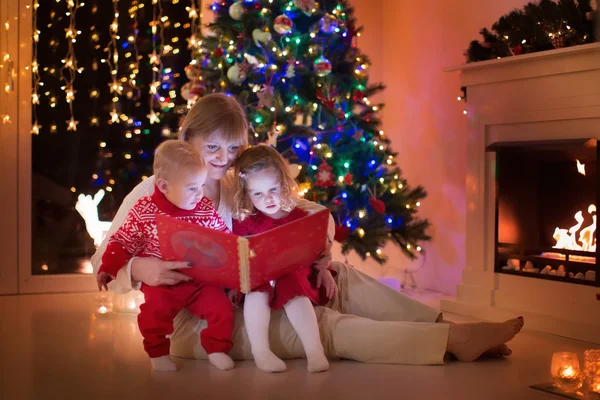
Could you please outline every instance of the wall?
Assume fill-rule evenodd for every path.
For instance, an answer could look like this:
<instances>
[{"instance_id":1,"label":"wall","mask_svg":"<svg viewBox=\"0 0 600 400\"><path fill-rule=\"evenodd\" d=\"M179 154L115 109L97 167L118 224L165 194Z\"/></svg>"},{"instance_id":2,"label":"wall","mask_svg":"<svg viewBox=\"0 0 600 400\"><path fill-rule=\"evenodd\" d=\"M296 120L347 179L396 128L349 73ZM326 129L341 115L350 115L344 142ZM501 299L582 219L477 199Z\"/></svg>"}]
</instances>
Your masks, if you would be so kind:
<instances>
[{"instance_id":1,"label":"wall","mask_svg":"<svg viewBox=\"0 0 600 400\"><path fill-rule=\"evenodd\" d=\"M465 184L466 162L466 118L462 113L465 104L456 100L460 92L459 74L441 72L444 67L465 63L463 53L471 40L479 38L478 31L485 26L490 27L501 15L526 4L526 0L480 1L458 0L437 0L434 8L430 2L387 0L352 0L359 23L366 29L359 40L359 48L372 59L371 81L382 81L388 86L381 99L386 105L383 111L384 130L393 142L393 148L399 153L397 160L410 185L424 185L429 194L422 203L420 214L432 221L434 241L423 246L427 253L425 258L411 262L392 246L385 249L391 260L383 269L372 262L363 263L350 256L349 261L372 275L401 277L403 268L416 269L415 277L419 287L430 288L453 295L465 263Z\"/></svg>"}]
</instances>

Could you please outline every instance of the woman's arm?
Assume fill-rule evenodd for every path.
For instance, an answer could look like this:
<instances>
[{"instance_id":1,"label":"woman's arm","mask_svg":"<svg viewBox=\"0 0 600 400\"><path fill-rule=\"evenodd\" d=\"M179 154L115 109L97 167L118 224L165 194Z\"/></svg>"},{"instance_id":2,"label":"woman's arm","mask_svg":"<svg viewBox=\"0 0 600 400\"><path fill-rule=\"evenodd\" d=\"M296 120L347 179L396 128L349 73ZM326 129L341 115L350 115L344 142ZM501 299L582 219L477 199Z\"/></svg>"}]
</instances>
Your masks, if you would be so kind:
<instances>
[{"instance_id":1,"label":"woman's arm","mask_svg":"<svg viewBox=\"0 0 600 400\"><path fill-rule=\"evenodd\" d=\"M153 195L154 187L154 177L152 176L139 184L126 196L118 210L113 220L109 231L99 247L91 258L94 274L97 274L99 268L109 240L112 235L122 226L129 212L139 199L145 196ZM131 275L131 266L135 258L132 258L124 267L119 270L115 280L110 282L108 286L110 290L121 293L127 292L133 289L139 289L140 282L132 282Z\"/></svg>"}]
</instances>

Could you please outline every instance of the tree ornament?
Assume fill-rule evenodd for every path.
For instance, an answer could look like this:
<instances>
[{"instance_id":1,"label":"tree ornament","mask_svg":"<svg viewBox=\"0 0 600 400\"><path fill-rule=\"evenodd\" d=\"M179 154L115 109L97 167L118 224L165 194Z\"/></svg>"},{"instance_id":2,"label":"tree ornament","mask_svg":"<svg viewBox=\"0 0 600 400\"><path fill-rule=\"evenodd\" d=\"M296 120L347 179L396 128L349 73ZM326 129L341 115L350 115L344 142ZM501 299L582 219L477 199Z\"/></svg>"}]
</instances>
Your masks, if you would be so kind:
<instances>
[{"instance_id":1,"label":"tree ornament","mask_svg":"<svg viewBox=\"0 0 600 400\"><path fill-rule=\"evenodd\" d=\"M336 18L336 17L330 14L326 14L319 22L321 31L326 34L331 34L335 32L338 27L338 22Z\"/></svg>"},{"instance_id":2,"label":"tree ornament","mask_svg":"<svg viewBox=\"0 0 600 400\"><path fill-rule=\"evenodd\" d=\"M219 47L216 47L213 52L213 53L215 57L219 58L223 56L224 52L223 48Z\"/></svg>"},{"instance_id":3,"label":"tree ornament","mask_svg":"<svg viewBox=\"0 0 600 400\"><path fill-rule=\"evenodd\" d=\"M291 79L295 77L295 67L294 69L295 60L290 60L286 69L286 73L285 74L286 78Z\"/></svg>"},{"instance_id":4,"label":"tree ornament","mask_svg":"<svg viewBox=\"0 0 600 400\"><path fill-rule=\"evenodd\" d=\"M295 6L302 11L305 15L310 16L313 14L313 10L315 9L315 0L294 0Z\"/></svg>"},{"instance_id":5,"label":"tree ornament","mask_svg":"<svg viewBox=\"0 0 600 400\"><path fill-rule=\"evenodd\" d=\"M257 96L259 99L258 107L272 107L274 102L274 89L272 86L264 85L263 86L259 92L257 92Z\"/></svg>"},{"instance_id":6,"label":"tree ornament","mask_svg":"<svg viewBox=\"0 0 600 400\"><path fill-rule=\"evenodd\" d=\"M337 225L337 223L335 227L335 231L334 240L335 240L341 243L345 242L347 239L351 231L350 228L345 225Z\"/></svg>"},{"instance_id":7,"label":"tree ornament","mask_svg":"<svg viewBox=\"0 0 600 400\"><path fill-rule=\"evenodd\" d=\"M511 49L512 54L516 56L522 54L523 49L521 45L522 44L520 44L515 47Z\"/></svg>"},{"instance_id":8,"label":"tree ornament","mask_svg":"<svg viewBox=\"0 0 600 400\"><path fill-rule=\"evenodd\" d=\"M236 2L231 5L229 9L229 14L231 18L238 21L241 20L244 13L245 12L244 7L241 2Z\"/></svg>"},{"instance_id":9,"label":"tree ornament","mask_svg":"<svg viewBox=\"0 0 600 400\"><path fill-rule=\"evenodd\" d=\"M334 176L332 172L332 168L323 158L322 161L318 168L318 171L316 175L317 179L315 186L323 188L331 187L335 186L335 182L333 180Z\"/></svg>"},{"instance_id":10,"label":"tree ornament","mask_svg":"<svg viewBox=\"0 0 600 400\"><path fill-rule=\"evenodd\" d=\"M200 66L197 64L190 64L185 67L185 72L186 76L190 81L194 81L200 77Z\"/></svg>"},{"instance_id":11,"label":"tree ornament","mask_svg":"<svg viewBox=\"0 0 600 400\"><path fill-rule=\"evenodd\" d=\"M192 100L196 100L204 95L206 88L204 82L198 79L194 81L193 80L192 85L190 91L191 97L192 95Z\"/></svg>"},{"instance_id":12,"label":"tree ornament","mask_svg":"<svg viewBox=\"0 0 600 400\"><path fill-rule=\"evenodd\" d=\"M227 79L234 84L239 86L245 80L247 76L246 72L244 70L246 68L242 67L242 65L244 63L236 63L228 69L227 74Z\"/></svg>"},{"instance_id":13,"label":"tree ornament","mask_svg":"<svg viewBox=\"0 0 600 400\"><path fill-rule=\"evenodd\" d=\"M376 195L376 187L375 185L373 192L368 188L367 188L372 197L368 199L368 201L371 206L374 210L380 214L384 214L386 209L385 203L377 198Z\"/></svg>"},{"instance_id":14,"label":"tree ornament","mask_svg":"<svg viewBox=\"0 0 600 400\"><path fill-rule=\"evenodd\" d=\"M332 69L332 65L330 61L326 58L324 56L320 56L314 61L313 66L314 64L315 73L320 77L324 77L330 74Z\"/></svg>"},{"instance_id":15,"label":"tree ornament","mask_svg":"<svg viewBox=\"0 0 600 400\"><path fill-rule=\"evenodd\" d=\"M291 33L293 28L293 23L291 19L284 14L282 14L275 18L273 25L274 30L281 35L285 35Z\"/></svg>"},{"instance_id":16,"label":"tree ornament","mask_svg":"<svg viewBox=\"0 0 600 400\"><path fill-rule=\"evenodd\" d=\"M180 92L181 96L184 100L189 101L193 99L191 93L192 82L186 82L181 88Z\"/></svg>"},{"instance_id":17,"label":"tree ornament","mask_svg":"<svg viewBox=\"0 0 600 400\"><path fill-rule=\"evenodd\" d=\"M560 36L554 36L551 41L553 46L555 49L564 48L566 43L565 38L566 37Z\"/></svg>"},{"instance_id":18,"label":"tree ornament","mask_svg":"<svg viewBox=\"0 0 600 400\"><path fill-rule=\"evenodd\" d=\"M272 36L270 32L265 32L260 29L257 28L252 31L252 37L254 42L257 47L261 47L261 45L267 44L272 38Z\"/></svg>"},{"instance_id":19,"label":"tree ornament","mask_svg":"<svg viewBox=\"0 0 600 400\"><path fill-rule=\"evenodd\" d=\"M352 174L349 173L351 172L346 172L345 176L344 177L344 182L346 185L350 185L352 184L352 180L353 178Z\"/></svg>"}]
</instances>

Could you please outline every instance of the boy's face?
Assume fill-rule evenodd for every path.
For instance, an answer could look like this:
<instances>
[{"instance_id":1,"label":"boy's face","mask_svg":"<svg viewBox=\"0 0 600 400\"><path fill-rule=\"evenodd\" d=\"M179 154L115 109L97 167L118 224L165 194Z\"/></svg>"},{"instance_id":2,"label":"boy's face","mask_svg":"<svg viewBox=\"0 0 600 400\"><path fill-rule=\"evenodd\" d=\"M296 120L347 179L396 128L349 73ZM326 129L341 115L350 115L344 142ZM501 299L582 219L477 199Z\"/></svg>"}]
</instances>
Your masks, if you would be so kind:
<instances>
[{"instance_id":1,"label":"boy's face","mask_svg":"<svg viewBox=\"0 0 600 400\"><path fill-rule=\"evenodd\" d=\"M169 201L180 209L187 210L193 210L196 206L203 196L203 187L207 176L207 172L206 168L188 167L180 170L178 174L174 177L170 177L168 181L165 180L165 184L159 186Z\"/></svg>"},{"instance_id":2,"label":"boy's face","mask_svg":"<svg viewBox=\"0 0 600 400\"><path fill-rule=\"evenodd\" d=\"M258 172L253 172L247 173L245 179L249 196L255 208L260 211L276 219L285 216L287 213L281 209L281 182L275 169L271 167Z\"/></svg>"},{"instance_id":3,"label":"boy's face","mask_svg":"<svg viewBox=\"0 0 600 400\"><path fill-rule=\"evenodd\" d=\"M208 178L218 180L222 179L228 170L237 159L240 153L240 144L238 143L225 140L219 132L215 132L206 138L196 137L189 141L200 154L206 163Z\"/></svg>"}]
</instances>

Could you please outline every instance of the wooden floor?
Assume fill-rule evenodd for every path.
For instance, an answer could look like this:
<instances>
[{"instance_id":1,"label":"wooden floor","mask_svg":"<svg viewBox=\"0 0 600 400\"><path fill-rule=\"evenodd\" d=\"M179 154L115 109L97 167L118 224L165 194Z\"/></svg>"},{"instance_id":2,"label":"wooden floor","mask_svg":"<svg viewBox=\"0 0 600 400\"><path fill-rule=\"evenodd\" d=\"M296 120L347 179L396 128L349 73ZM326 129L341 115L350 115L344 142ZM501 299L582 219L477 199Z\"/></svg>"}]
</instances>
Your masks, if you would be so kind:
<instances>
[{"instance_id":1,"label":"wooden floor","mask_svg":"<svg viewBox=\"0 0 600 400\"><path fill-rule=\"evenodd\" d=\"M550 381L549 369L552 353L556 351L575 351L582 354L583 350L599 346L525 330L511 344L514 355L506 359L489 360L473 363L450 362L445 366L421 367L394 365L370 365L347 361L333 362L330 372L316 374L306 373L304 360L288 361L289 371L281 374L268 374L257 370L252 361L237 363L234 370L226 372L217 371L205 361L175 359L180 371L173 373L152 373L142 346L134 315L118 314L96 316L94 311L97 306L95 294L55 294L57 295L0 296L0 399L20 400L35 399L250 399L371 399L375 398L422 399L560 399L554 396L530 389L528 385ZM455 315L448 319L462 319Z\"/></svg>"}]
</instances>

